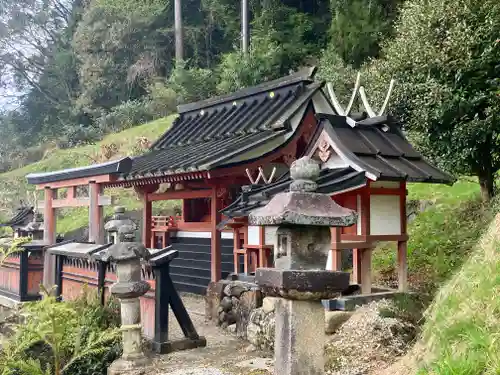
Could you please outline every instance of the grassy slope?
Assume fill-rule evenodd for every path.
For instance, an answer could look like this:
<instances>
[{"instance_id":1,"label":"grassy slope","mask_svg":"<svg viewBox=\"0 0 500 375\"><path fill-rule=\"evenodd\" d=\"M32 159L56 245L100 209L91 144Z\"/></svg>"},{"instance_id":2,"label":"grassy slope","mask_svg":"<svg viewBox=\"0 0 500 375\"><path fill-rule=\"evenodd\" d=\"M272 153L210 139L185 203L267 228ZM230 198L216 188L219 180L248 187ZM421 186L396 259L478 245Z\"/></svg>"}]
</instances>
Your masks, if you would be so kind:
<instances>
[{"instance_id":1,"label":"grassy slope","mask_svg":"<svg viewBox=\"0 0 500 375\"><path fill-rule=\"evenodd\" d=\"M424 327L422 342L424 349L425 369L421 370L420 374L451 375L500 375L500 214L492 222L489 229L482 238L473 254L464 265L440 291L437 296L427 315L427 321Z\"/></svg>"},{"instance_id":2,"label":"grassy slope","mask_svg":"<svg viewBox=\"0 0 500 375\"><path fill-rule=\"evenodd\" d=\"M101 157L102 146L114 143L118 148L118 153L113 158L130 155L139 137L144 137L153 142L166 131L176 116L169 117L151 122L147 124L128 129L119 133L109 135L96 144L62 150L54 150L46 156L43 160L6 173L0 174L0 205L7 211L17 206L20 199L26 200L29 191L33 191L33 187L28 185L25 178L27 174L35 172L53 171L68 168L88 165ZM63 233L87 225L88 218L87 209L77 208L79 209L70 209L60 210L58 221L58 232ZM139 203L131 189L110 189L106 194L115 196L119 204L131 209L138 208Z\"/></svg>"}]
</instances>

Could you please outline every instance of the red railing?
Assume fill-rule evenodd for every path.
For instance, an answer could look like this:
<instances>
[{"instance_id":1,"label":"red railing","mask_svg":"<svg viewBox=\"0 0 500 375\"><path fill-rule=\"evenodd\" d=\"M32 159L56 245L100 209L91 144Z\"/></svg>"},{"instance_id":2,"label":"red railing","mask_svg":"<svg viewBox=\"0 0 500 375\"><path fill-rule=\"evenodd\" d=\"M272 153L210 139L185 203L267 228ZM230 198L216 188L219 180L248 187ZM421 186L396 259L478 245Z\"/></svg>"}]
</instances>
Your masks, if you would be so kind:
<instances>
[{"instance_id":1,"label":"red railing","mask_svg":"<svg viewBox=\"0 0 500 375\"><path fill-rule=\"evenodd\" d=\"M169 228L177 228L178 224L178 222L182 221L182 217L179 215L175 215L177 216L153 216L152 219L152 230L163 230Z\"/></svg>"}]
</instances>

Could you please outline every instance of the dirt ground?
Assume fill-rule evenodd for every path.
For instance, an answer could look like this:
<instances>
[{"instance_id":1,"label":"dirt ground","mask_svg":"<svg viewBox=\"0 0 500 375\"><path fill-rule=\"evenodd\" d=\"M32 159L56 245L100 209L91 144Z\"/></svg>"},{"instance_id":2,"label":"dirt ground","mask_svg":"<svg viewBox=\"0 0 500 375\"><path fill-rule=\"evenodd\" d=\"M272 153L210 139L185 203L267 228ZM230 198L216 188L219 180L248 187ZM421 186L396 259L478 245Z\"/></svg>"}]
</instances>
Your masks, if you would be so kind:
<instances>
[{"instance_id":1,"label":"dirt ground","mask_svg":"<svg viewBox=\"0 0 500 375\"><path fill-rule=\"evenodd\" d=\"M205 321L205 303L203 297L185 294L181 297L200 336L204 336L207 341L207 347L167 354L154 357L154 374L171 375L177 374L188 375L263 375L272 374L272 353L249 350L249 343L230 335L210 322ZM172 312L170 310L169 321L169 334L172 340L183 338L183 334Z\"/></svg>"}]
</instances>

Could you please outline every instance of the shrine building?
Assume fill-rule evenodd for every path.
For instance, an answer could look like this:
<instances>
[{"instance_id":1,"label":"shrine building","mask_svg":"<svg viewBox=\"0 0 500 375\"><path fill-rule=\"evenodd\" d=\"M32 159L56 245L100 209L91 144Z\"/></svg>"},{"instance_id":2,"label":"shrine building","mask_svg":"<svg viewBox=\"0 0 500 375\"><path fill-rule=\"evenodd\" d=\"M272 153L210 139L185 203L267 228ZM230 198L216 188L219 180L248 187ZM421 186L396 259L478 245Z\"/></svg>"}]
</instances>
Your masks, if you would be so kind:
<instances>
[{"instance_id":1,"label":"shrine building","mask_svg":"<svg viewBox=\"0 0 500 375\"><path fill-rule=\"evenodd\" d=\"M363 292L369 292L371 285L371 252L378 241L395 241L398 245L399 285L401 290L406 290L407 271L406 182L453 183L453 178L430 164L408 143L397 120L388 115L340 114L324 89L324 82L314 80L315 68L307 68L289 76L238 91L232 94L178 106L179 115L169 130L155 142L144 155L78 168L27 175L28 182L44 190L44 238L47 243L56 243L55 208L89 206L89 241L104 243L103 206L111 203L102 193L105 188L134 188L142 202L142 242L150 248L163 248L172 243L180 256L171 265L172 278L179 291L204 294L209 283L227 277L229 273L251 273L258 267L272 266L277 251L273 249L276 228L248 226L246 218L251 211L266 204L273 195L287 189L290 183L289 168L292 162L304 155L316 159L322 168L318 191L330 195L340 205L355 210L359 216L357 224L342 230L332 230L332 250L326 268L339 270L341 249L353 249L353 281L362 285ZM182 214L169 217L156 217L151 214L153 201L182 200ZM79 186L88 186L88 195L79 197ZM68 189L65 197L58 198L57 189Z\"/></svg>"}]
</instances>

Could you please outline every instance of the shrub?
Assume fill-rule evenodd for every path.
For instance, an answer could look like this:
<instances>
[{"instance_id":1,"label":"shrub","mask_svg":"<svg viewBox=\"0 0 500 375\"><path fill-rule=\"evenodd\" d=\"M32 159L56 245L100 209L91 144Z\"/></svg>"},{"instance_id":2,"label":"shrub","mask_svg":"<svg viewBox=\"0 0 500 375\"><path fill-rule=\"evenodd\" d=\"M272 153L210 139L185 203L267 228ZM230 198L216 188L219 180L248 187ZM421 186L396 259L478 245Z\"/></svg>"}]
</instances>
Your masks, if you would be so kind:
<instances>
[{"instance_id":1,"label":"shrub","mask_svg":"<svg viewBox=\"0 0 500 375\"><path fill-rule=\"evenodd\" d=\"M138 125L142 124L155 119L155 115L151 111L149 105L149 101L135 100L131 100L114 107L111 111L97 118L95 122L97 127L104 133L116 132Z\"/></svg>"},{"instance_id":2,"label":"shrub","mask_svg":"<svg viewBox=\"0 0 500 375\"><path fill-rule=\"evenodd\" d=\"M44 299L23 306L23 311L27 317L24 325L19 325L14 336L6 343L0 355L0 366L3 375L78 375L105 374L107 366L120 354L120 347L117 312L115 301L110 301L105 307L100 306L96 295L85 291L76 301L63 303L59 302L46 289Z\"/></svg>"},{"instance_id":3,"label":"shrub","mask_svg":"<svg viewBox=\"0 0 500 375\"><path fill-rule=\"evenodd\" d=\"M186 63L182 63L177 65L163 87L163 94L166 99L176 97L177 104L189 103L205 99L215 94L216 90L216 83L217 77L211 70L207 69L188 67ZM159 90L159 85L156 89Z\"/></svg>"},{"instance_id":4,"label":"shrub","mask_svg":"<svg viewBox=\"0 0 500 375\"><path fill-rule=\"evenodd\" d=\"M101 139L103 135L101 129L91 126L78 125L74 126L66 126L64 133L60 138L58 142L58 148L65 149L83 145L93 144Z\"/></svg>"}]
</instances>

